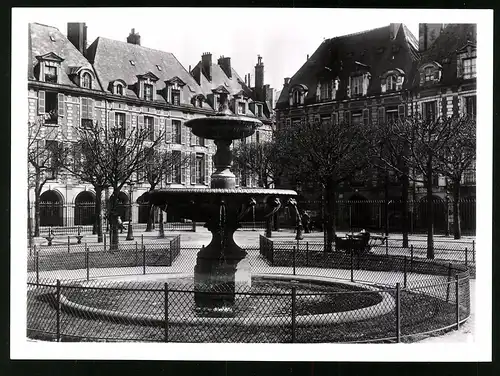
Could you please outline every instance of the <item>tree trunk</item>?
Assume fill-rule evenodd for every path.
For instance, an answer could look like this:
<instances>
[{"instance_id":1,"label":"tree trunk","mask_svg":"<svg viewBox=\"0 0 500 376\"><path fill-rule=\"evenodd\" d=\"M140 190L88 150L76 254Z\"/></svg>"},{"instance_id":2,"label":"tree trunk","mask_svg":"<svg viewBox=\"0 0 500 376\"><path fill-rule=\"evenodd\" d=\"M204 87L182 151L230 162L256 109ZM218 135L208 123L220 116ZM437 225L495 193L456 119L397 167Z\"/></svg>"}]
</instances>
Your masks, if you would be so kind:
<instances>
[{"instance_id":1,"label":"tree trunk","mask_svg":"<svg viewBox=\"0 0 500 376\"><path fill-rule=\"evenodd\" d=\"M408 248L408 231L409 233L408 226L408 203L409 177L405 172L402 177L402 225L403 245L402 243L403 248Z\"/></svg>"},{"instance_id":2,"label":"tree trunk","mask_svg":"<svg viewBox=\"0 0 500 376\"><path fill-rule=\"evenodd\" d=\"M326 200L326 204L325 233L325 249L327 252L331 252L333 248L333 245L336 233L336 228L335 224L336 218L336 211L335 190L335 186L332 182L328 182L326 186L326 190L325 194Z\"/></svg>"},{"instance_id":3,"label":"tree trunk","mask_svg":"<svg viewBox=\"0 0 500 376\"><path fill-rule=\"evenodd\" d=\"M280 231L279 224L279 214L277 211L274 215L273 221L273 225L274 229L275 232Z\"/></svg>"},{"instance_id":4,"label":"tree trunk","mask_svg":"<svg viewBox=\"0 0 500 376\"><path fill-rule=\"evenodd\" d=\"M97 240L99 243L104 241L103 240L102 211L102 188L100 187L94 187L95 189L96 198L95 207L95 211L94 215L96 224Z\"/></svg>"},{"instance_id":5,"label":"tree trunk","mask_svg":"<svg viewBox=\"0 0 500 376\"><path fill-rule=\"evenodd\" d=\"M119 190L115 189L109 199L109 204L110 210L109 210L110 236L110 244L112 249L116 249L119 242L118 222L117 218L118 216L117 211L118 196L120 192Z\"/></svg>"},{"instance_id":6,"label":"tree trunk","mask_svg":"<svg viewBox=\"0 0 500 376\"><path fill-rule=\"evenodd\" d=\"M34 237L39 237L40 235L40 192L42 188L40 184L40 174L41 173L37 172L35 178L35 191L34 212L35 226L34 233Z\"/></svg>"},{"instance_id":7,"label":"tree trunk","mask_svg":"<svg viewBox=\"0 0 500 376\"><path fill-rule=\"evenodd\" d=\"M148 217L146 229L145 231L147 232L151 232L153 230L154 212L153 208L153 204L149 203L148 206ZM150 187L149 192L153 191L155 189L156 185L157 184L150 184Z\"/></svg>"},{"instance_id":8,"label":"tree trunk","mask_svg":"<svg viewBox=\"0 0 500 376\"><path fill-rule=\"evenodd\" d=\"M427 258L434 259L434 241L433 237L434 231L434 210L432 190L432 160L429 156L427 163L426 171L427 179Z\"/></svg>"},{"instance_id":9,"label":"tree trunk","mask_svg":"<svg viewBox=\"0 0 500 376\"><path fill-rule=\"evenodd\" d=\"M145 231L146 232L151 232L153 228L153 219L154 213L153 206L150 202L148 205L148 216L147 225Z\"/></svg>"},{"instance_id":10,"label":"tree trunk","mask_svg":"<svg viewBox=\"0 0 500 376\"><path fill-rule=\"evenodd\" d=\"M32 240L33 242L32 236L33 238L32 227L32 221L31 214L29 189L28 187L27 194L27 207L28 213L27 211L28 217L28 224L27 222L28 228L28 234L29 248L31 251L32 245Z\"/></svg>"},{"instance_id":11,"label":"tree trunk","mask_svg":"<svg viewBox=\"0 0 500 376\"><path fill-rule=\"evenodd\" d=\"M387 169L385 173L384 184L384 208L385 212L384 221L384 226L385 236L389 236L389 184L389 176L387 171Z\"/></svg>"},{"instance_id":12,"label":"tree trunk","mask_svg":"<svg viewBox=\"0 0 500 376\"><path fill-rule=\"evenodd\" d=\"M454 182L453 187L453 211L454 233L454 239L461 239L461 233L460 212L460 208L459 204L460 200L460 182L459 180Z\"/></svg>"}]
</instances>

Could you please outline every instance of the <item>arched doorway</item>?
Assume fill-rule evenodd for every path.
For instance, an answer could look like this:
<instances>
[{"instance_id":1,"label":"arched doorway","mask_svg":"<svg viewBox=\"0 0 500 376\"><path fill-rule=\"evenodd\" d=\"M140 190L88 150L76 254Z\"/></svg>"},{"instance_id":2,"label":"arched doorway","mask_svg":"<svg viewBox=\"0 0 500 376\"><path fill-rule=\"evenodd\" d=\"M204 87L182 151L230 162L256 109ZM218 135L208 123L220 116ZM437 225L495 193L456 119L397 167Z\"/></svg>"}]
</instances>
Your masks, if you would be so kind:
<instances>
[{"instance_id":1,"label":"arched doorway","mask_svg":"<svg viewBox=\"0 0 500 376\"><path fill-rule=\"evenodd\" d=\"M349 198L348 203L348 211L350 227L351 231L356 231L370 227L371 219L371 207L366 198L359 194L354 194Z\"/></svg>"},{"instance_id":2,"label":"arched doorway","mask_svg":"<svg viewBox=\"0 0 500 376\"><path fill-rule=\"evenodd\" d=\"M434 231L444 231L446 227L446 206L444 200L436 196L432 196L433 213ZM428 222L428 218L427 197L423 197L418 203L418 217L417 222L420 230L426 230Z\"/></svg>"},{"instance_id":3,"label":"arched doorway","mask_svg":"<svg viewBox=\"0 0 500 376\"><path fill-rule=\"evenodd\" d=\"M117 214L121 217L122 221L127 221L130 219L130 215L129 198L127 194L123 192L120 192L118 196L117 210Z\"/></svg>"},{"instance_id":4,"label":"arched doorway","mask_svg":"<svg viewBox=\"0 0 500 376\"><path fill-rule=\"evenodd\" d=\"M94 221L95 205L95 195L91 192L87 191L83 191L77 195L75 200L74 225L92 225Z\"/></svg>"},{"instance_id":5,"label":"arched doorway","mask_svg":"<svg viewBox=\"0 0 500 376\"><path fill-rule=\"evenodd\" d=\"M462 231L467 232L465 233L475 234L476 224L476 202L475 197L466 197L466 198L459 200L459 206L461 222L461 227Z\"/></svg>"},{"instance_id":6,"label":"arched doorway","mask_svg":"<svg viewBox=\"0 0 500 376\"><path fill-rule=\"evenodd\" d=\"M63 226L63 202L62 198L59 194L52 190L48 190L41 194L40 199L40 226Z\"/></svg>"}]
</instances>

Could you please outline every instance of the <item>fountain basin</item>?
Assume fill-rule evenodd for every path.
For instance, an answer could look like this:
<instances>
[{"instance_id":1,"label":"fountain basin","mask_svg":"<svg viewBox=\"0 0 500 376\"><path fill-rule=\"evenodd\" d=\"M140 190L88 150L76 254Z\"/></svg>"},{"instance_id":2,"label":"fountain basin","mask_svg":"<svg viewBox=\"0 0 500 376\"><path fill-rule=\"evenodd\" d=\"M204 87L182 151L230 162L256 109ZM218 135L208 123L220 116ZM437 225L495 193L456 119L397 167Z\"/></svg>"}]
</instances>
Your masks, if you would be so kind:
<instances>
[{"instance_id":1,"label":"fountain basin","mask_svg":"<svg viewBox=\"0 0 500 376\"><path fill-rule=\"evenodd\" d=\"M254 133L256 129L262 125L262 123L259 119L243 116L236 116L223 114L210 117L191 119L184 124L191 129L193 134L199 137L216 140L232 140L245 138L250 136Z\"/></svg>"}]
</instances>

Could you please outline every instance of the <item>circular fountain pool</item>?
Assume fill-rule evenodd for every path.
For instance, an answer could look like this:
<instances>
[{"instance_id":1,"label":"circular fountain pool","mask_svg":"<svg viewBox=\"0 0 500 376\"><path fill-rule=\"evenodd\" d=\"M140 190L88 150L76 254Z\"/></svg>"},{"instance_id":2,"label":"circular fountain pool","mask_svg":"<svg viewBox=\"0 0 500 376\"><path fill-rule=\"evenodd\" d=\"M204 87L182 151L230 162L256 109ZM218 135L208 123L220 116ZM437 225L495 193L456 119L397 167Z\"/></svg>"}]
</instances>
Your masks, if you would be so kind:
<instances>
[{"instance_id":1,"label":"circular fountain pool","mask_svg":"<svg viewBox=\"0 0 500 376\"><path fill-rule=\"evenodd\" d=\"M93 288L86 289L87 282L80 282L81 288L70 289L63 297L63 305L74 310L98 314L103 317L124 319L129 318L151 324L163 324L167 307L169 323L198 323L251 325L270 326L277 326L289 323L292 311L299 325L312 325L328 323L353 322L382 315L394 308L394 299L388 294L381 294L374 287L346 282L328 281L311 277L301 277L258 275L253 275L251 288L235 290L236 297L234 305L229 309L202 311L198 310L193 299L194 289L194 278L190 276L182 276L148 275L148 279L134 282L132 287L130 280L110 280L106 282L106 289L100 289L96 300L96 292ZM165 285L168 290L168 296L165 300ZM292 287L295 287L295 296L292 296Z\"/></svg>"}]
</instances>

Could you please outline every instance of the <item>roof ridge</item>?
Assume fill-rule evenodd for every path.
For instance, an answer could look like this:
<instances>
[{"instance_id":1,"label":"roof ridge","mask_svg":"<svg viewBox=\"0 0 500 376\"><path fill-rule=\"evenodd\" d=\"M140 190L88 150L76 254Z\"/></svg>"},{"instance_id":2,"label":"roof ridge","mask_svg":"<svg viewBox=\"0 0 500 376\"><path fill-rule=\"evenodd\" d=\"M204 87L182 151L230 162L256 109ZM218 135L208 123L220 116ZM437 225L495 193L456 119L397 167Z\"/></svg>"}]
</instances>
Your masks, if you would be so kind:
<instances>
[{"instance_id":1,"label":"roof ridge","mask_svg":"<svg viewBox=\"0 0 500 376\"><path fill-rule=\"evenodd\" d=\"M387 28L391 25L387 25L387 26L380 27L353 33L337 36L327 39L324 40L327 41L333 41L333 40L342 38L354 36L368 33L376 30L380 30L386 28Z\"/></svg>"},{"instance_id":2,"label":"roof ridge","mask_svg":"<svg viewBox=\"0 0 500 376\"><path fill-rule=\"evenodd\" d=\"M57 27L49 25L44 24L37 22L33 22L29 24L32 25L34 24L39 25L45 27L56 29L58 31L60 31Z\"/></svg>"},{"instance_id":3,"label":"roof ridge","mask_svg":"<svg viewBox=\"0 0 500 376\"><path fill-rule=\"evenodd\" d=\"M137 44L130 43L118 40L100 36L97 38L102 38L102 39L121 43L127 45L135 46L141 48L159 52L163 53L167 53L172 55L175 56L172 52L161 50L144 46Z\"/></svg>"}]
</instances>

